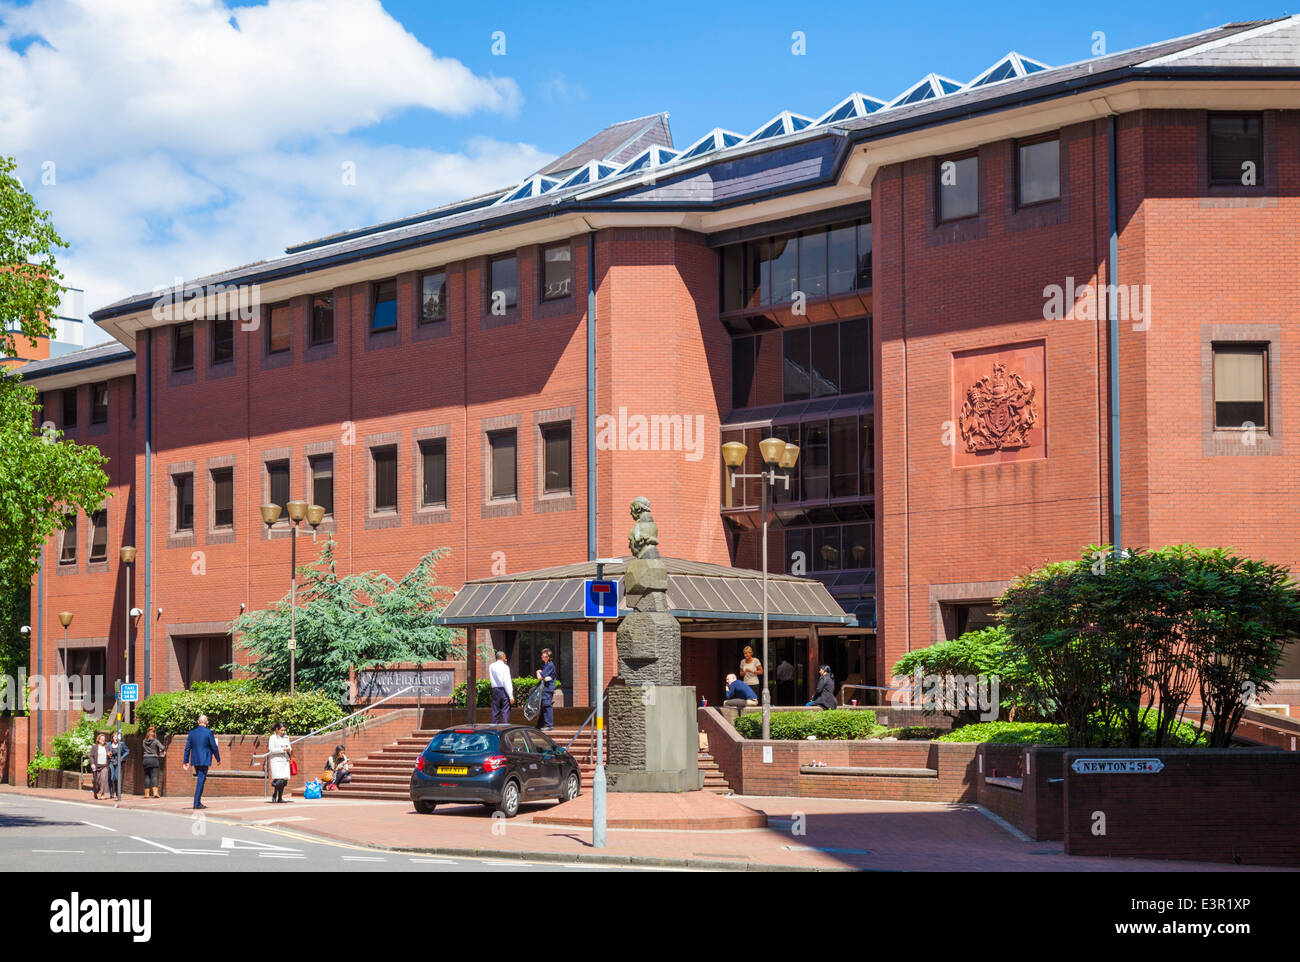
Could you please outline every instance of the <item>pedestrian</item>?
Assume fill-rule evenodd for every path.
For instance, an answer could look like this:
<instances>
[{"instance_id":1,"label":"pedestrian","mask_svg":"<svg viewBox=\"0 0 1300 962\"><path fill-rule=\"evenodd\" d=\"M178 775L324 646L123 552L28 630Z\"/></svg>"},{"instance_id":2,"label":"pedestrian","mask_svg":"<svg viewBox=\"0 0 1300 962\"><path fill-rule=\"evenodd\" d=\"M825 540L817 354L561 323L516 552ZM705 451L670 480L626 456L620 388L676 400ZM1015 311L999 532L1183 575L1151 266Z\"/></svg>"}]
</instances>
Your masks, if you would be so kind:
<instances>
[{"instance_id":1,"label":"pedestrian","mask_svg":"<svg viewBox=\"0 0 1300 962\"><path fill-rule=\"evenodd\" d=\"M90 770L92 775L92 790L93 798L97 800L108 795L109 791L109 751L106 741L106 735L101 731L96 737L89 751Z\"/></svg>"},{"instance_id":2,"label":"pedestrian","mask_svg":"<svg viewBox=\"0 0 1300 962\"><path fill-rule=\"evenodd\" d=\"M540 731L549 731L553 729L553 702L555 685L558 674L558 670L552 659L552 651L548 648L544 648L541 653L543 664L542 668L537 672L537 676L542 686L540 726Z\"/></svg>"},{"instance_id":3,"label":"pedestrian","mask_svg":"<svg viewBox=\"0 0 1300 962\"><path fill-rule=\"evenodd\" d=\"M114 731L108 745L109 755L109 773L108 771L110 793L116 800L120 801L121 795L122 771L122 763L130 754L129 748L121 739L119 732Z\"/></svg>"},{"instance_id":4,"label":"pedestrian","mask_svg":"<svg viewBox=\"0 0 1300 962\"><path fill-rule=\"evenodd\" d=\"M157 736L156 726L150 725L147 729L143 745L142 761L144 777L145 797L161 798L159 776L161 764L160 759L165 756L166 748Z\"/></svg>"},{"instance_id":5,"label":"pedestrian","mask_svg":"<svg viewBox=\"0 0 1300 962\"><path fill-rule=\"evenodd\" d=\"M491 724L508 723L510 707L514 704L513 686L505 651L496 651L496 659L490 667L489 672L491 683Z\"/></svg>"},{"instance_id":6,"label":"pedestrian","mask_svg":"<svg viewBox=\"0 0 1300 962\"><path fill-rule=\"evenodd\" d=\"M285 788L292 774L291 767L292 745L287 735L284 723L278 722L273 725L273 732L268 741L268 764L272 787L272 803L283 803L285 800L283 796Z\"/></svg>"},{"instance_id":7,"label":"pedestrian","mask_svg":"<svg viewBox=\"0 0 1300 962\"><path fill-rule=\"evenodd\" d=\"M783 657L777 667L775 676L777 684L777 700L779 705L789 705L794 703L795 681L795 668L788 658Z\"/></svg>"},{"instance_id":8,"label":"pedestrian","mask_svg":"<svg viewBox=\"0 0 1300 962\"><path fill-rule=\"evenodd\" d=\"M325 772L330 777L321 779L327 782L327 788L331 785L336 789L341 786L347 784L351 779L351 763L344 751L344 747L341 743L327 759L325 765Z\"/></svg>"},{"instance_id":9,"label":"pedestrian","mask_svg":"<svg viewBox=\"0 0 1300 962\"><path fill-rule=\"evenodd\" d=\"M201 800L209 767L214 761L219 763L221 759L216 739L208 728L208 719L206 715L199 715L195 728L188 732L182 767L187 771L190 769L192 757L196 780L193 809L206 809Z\"/></svg>"},{"instance_id":10,"label":"pedestrian","mask_svg":"<svg viewBox=\"0 0 1300 962\"><path fill-rule=\"evenodd\" d=\"M835 698L835 684L828 665L823 664L819 668L819 674L813 699L807 703L806 707L820 707L825 710L835 709L837 705Z\"/></svg>"},{"instance_id":11,"label":"pedestrian","mask_svg":"<svg viewBox=\"0 0 1300 962\"><path fill-rule=\"evenodd\" d=\"M743 650L743 656L739 666L740 676L745 684L756 689L762 682L761 676L764 670L762 663L754 656L754 652L752 646L746 645Z\"/></svg>"},{"instance_id":12,"label":"pedestrian","mask_svg":"<svg viewBox=\"0 0 1300 962\"><path fill-rule=\"evenodd\" d=\"M756 693L747 683L739 680L735 674L728 674L725 680L727 685L723 703L725 707L740 709L757 706L758 700Z\"/></svg>"}]
</instances>

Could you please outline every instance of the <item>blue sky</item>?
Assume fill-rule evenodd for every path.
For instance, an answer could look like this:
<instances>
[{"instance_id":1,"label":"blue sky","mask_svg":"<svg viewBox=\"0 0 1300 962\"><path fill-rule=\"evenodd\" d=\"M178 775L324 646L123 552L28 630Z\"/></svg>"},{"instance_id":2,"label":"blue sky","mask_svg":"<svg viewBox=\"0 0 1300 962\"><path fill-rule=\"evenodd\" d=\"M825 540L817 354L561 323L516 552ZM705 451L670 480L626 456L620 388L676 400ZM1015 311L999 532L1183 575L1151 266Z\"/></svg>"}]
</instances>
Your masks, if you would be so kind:
<instances>
[{"instance_id":1,"label":"blue sky","mask_svg":"<svg viewBox=\"0 0 1300 962\"><path fill-rule=\"evenodd\" d=\"M684 146L718 125L746 135L783 108L816 117L853 90L888 100L931 70L964 83L1011 48L1054 66L1090 58L1098 30L1109 53L1234 21L1279 16L1284 11L1248 0L1232 7L1178 3L1000 4L983 8L944 2L879 5L845 2L596 4L434 3L422 0L54 0L0 1L0 150L17 156L20 175L72 246L59 260L69 284L84 288L86 312L124 296L281 253L284 245L410 213L513 183L611 122L667 110L677 146ZM796 30L802 34L803 55L793 53Z\"/></svg>"}]
</instances>

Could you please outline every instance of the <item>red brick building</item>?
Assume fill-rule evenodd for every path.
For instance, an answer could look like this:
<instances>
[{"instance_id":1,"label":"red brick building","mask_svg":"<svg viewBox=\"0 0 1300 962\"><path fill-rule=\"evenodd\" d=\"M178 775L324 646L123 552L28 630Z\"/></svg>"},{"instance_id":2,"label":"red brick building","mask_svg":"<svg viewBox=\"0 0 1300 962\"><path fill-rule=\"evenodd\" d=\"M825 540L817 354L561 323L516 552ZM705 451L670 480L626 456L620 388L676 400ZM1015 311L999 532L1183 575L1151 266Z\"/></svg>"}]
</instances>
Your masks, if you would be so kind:
<instances>
[{"instance_id":1,"label":"red brick building","mask_svg":"<svg viewBox=\"0 0 1300 962\"><path fill-rule=\"evenodd\" d=\"M747 137L719 129L679 150L662 114L612 126L516 187L406 219L290 248L283 257L124 300L92 315L120 344L30 364L25 374L44 394L44 417L107 450L114 495L105 513L48 544L33 595L33 671L60 671L101 659L111 680L125 664L125 579L118 546L139 546L132 577L134 675L147 693L211 676L230 655L229 621L286 593L288 530L264 528L258 506L299 497L325 505L343 569L402 573L432 546L450 549L437 571L443 584L624 553L630 500L650 497L666 555L757 567L758 487L726 484L719 443L760 438L775 433L802 446L794 480L775 500L771 565L824 580L860 627L831 635L803 632L775 639L771 662L790 661L799 700L822 660L844 681L882 685L899 655L981 624L1010 577L1095 542L1224 544L1293 567L1300 562L1294 400L1300 357L1291 323L1300 294L1300 18L1241 24L1055 69L1012 53L966 85L931 75L888 103L855 93L817 119L785 112ZM683 680L714 700L748 637L686 641ZM569 691L589 698L587 638L534 639L522 632L494 640L525 671L542 640L558 648ZM259 302L244 318L230 312L230 288ZM1300 704L1300 680L1281 684L1275 698ZM75 613L65 638L57 612Z\"/></svg>"}]
</instances>

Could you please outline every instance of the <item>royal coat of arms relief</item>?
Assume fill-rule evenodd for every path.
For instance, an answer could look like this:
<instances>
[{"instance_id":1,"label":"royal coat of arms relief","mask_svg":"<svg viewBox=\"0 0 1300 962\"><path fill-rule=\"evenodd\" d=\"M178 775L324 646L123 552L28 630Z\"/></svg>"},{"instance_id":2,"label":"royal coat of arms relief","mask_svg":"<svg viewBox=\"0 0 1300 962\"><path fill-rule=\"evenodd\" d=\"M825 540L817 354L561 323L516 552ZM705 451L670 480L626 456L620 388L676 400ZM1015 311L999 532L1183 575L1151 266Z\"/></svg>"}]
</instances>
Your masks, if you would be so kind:
<instances>
[{"instance_id":1,"label":"royal coat of arms relief","mask_svg":"<svg viewBox=\"0 0 1300 962\"><path fill-rule=\"evenodd\" d=\"M1003 362L994 362L992 374L983 376L968 389L960 414L960 430L967 451L971 453L1019 449L1029 446L1028 432L1038 421L1034 385L1016 373L1008 373Z\"/></svg>"}]
</instances>

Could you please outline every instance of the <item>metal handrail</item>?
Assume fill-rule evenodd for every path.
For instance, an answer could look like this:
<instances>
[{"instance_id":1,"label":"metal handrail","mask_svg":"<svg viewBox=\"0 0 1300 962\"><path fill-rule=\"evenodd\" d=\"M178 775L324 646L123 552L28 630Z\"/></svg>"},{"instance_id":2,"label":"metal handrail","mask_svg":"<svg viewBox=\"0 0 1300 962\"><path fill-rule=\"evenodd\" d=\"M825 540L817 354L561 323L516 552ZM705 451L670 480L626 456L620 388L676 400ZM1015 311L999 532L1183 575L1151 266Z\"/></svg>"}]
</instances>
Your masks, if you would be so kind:
<instances>
[{"instance_id":1,"label":"metal handrail","mask_svg":"<svg viewBox=\"0 0 1300 962\"><path fill-rule=\"evenodd\" d=\"M863 690L892 691L909 691L913 690L913 686L881 686L848 684L843 684L840 689L840 704L844 705L844 694L846 689Z\"/></svg>"},{"instance_id":2,"label":"metal handrail","mask_svg":"<svg viewBox=\"0 0 1300 962\"><path fill-rule=\"evenodd\" d=\"M597 713L597 709L593 707L592 711L566 746L564 751L568 752L571 747L578 738L595 717ZM594 764L595 758L595 741L594 739L589 742L587 757L588 765ZM609 685L607 685L602 694L602 707L607 706L608 698Z\"/></svg>"}]
</instances>

